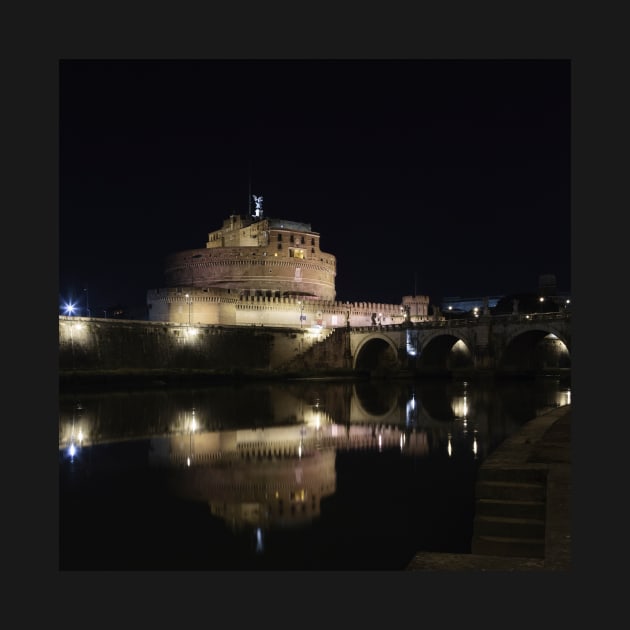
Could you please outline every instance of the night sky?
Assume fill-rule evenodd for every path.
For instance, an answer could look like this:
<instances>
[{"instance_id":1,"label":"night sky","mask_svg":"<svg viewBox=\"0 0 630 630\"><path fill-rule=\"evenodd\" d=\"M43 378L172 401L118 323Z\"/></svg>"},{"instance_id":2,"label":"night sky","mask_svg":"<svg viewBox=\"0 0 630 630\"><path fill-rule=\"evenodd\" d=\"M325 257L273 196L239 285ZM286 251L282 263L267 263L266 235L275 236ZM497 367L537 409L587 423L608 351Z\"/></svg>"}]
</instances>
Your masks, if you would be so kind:
<instances>
[{"instance_id":1,"label":"night sky","mask_svg":"<svg viewBox=\"0 0 630 630\"><path fill-rule=\"evenodd\" d=\"M349 61L60 61L59 262L59 301L88 298L93 316L114 305L143 306L148 289L163 287L163 259L172 252L205 246L208 233L219 228L230 214L249 213L249 192L263 196L264 216L307 222L321 235L321 249L337 257L337 300L400 303L403 295L428 295L432 304L447 296L478 297L537 291L540 274L556 274L558 292L571 291L571 90L569 61Z\"/></svg>"}]
</instances>

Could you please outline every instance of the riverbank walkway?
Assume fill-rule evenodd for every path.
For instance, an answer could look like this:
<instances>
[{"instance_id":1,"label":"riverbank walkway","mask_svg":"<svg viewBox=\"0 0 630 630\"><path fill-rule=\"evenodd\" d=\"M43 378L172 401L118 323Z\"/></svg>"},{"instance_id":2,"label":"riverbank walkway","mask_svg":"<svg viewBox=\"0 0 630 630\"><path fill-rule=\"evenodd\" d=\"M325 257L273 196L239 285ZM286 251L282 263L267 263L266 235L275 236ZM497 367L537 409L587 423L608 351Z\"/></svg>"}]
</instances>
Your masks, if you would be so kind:
<instances>
[{"instance_id":1,"label":"riverbank walkway","mask_svg":"<svg viewBox=\"0 0 630 630\"><path fill-rule=\"evenodd\" d=\"M527 422L515 435L511 436L486 459L479 470L476 492L476 513L472 544L473 554L458 554L419 552L413 558L405 570L419 571L568 571L571 567L571 516L570 512L571 482L571 405L566 405L550 411ZM535 479L544 479L544 486L540 492L542 508L539 519L523 512L537 501L533 494L530 501L516 500L506 494L510 488L528 488L530 493L536 492ZM488 488L494 484L497 497L501 492L504 498L502 502L512 510L510 517L496 516L491 518L480 515L483 500L496 506L502 501L489 501ZM533 544L534 538L525 538L535 527L539 528L541 540L539 545Z\"/></svg>"}]
</instances>

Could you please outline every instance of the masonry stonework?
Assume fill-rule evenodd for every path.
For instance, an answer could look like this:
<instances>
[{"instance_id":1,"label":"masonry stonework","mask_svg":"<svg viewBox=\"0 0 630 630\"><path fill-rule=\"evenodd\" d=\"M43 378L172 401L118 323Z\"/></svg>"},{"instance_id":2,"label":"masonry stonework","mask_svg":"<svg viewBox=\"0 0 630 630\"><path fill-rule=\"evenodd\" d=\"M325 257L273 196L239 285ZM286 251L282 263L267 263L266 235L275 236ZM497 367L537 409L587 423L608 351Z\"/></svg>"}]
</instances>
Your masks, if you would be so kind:
<instances>
[{"instance_id":1,"label":"masonry stonework","mask_svg":"<svg viewBox=\"0 0 630 630\"><path fill-rule=\"evenodd\" d=\"M147 303L150 321L193 324L234 325L240 326L257 325L293 328L314 327L329 329L351 326L388 325L428 320L428 296L405 296L400 304L336 301L336 257L320 249L320 234L311 230L311 224L287 220L236 215L232 215L224 221L221 229L209 233L205 248L192 249L175 253L166 258L164 272L166 287L148 290Z\"/></svg>"}]
</instances>

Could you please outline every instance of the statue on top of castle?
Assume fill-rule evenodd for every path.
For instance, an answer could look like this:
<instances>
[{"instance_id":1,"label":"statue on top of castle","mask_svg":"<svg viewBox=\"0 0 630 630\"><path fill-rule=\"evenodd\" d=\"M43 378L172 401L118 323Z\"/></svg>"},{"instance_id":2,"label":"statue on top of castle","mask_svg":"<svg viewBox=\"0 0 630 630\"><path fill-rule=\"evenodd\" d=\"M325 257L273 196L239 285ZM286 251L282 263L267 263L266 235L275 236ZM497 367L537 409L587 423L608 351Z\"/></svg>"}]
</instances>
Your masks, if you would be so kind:
<instances>
[{"instance_id":1,"label":"statue on top of castle","mask_svg":"<svg viewBox=\"0 0 630 630\"><path fill-rule=\"evenodd\" d=\"M255 205L255 216L258 218L262 218L262 209L263 197L261 196L252 195Z\"/></svg>"}]
</instances>

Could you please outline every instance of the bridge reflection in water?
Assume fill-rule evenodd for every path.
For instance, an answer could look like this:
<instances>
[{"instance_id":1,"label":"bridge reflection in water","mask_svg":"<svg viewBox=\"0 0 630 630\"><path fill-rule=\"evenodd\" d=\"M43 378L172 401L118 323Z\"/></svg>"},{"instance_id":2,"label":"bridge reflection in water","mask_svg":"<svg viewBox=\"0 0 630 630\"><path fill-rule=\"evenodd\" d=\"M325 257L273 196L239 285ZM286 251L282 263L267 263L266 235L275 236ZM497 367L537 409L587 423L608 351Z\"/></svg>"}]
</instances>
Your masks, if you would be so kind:
<instances>
[{"instance_id":1,"label":"bridge reflection in water","mask_svg":"<svg viewBox=\"0 0 630 630\"><path fill-rule=\"evenodd\" d=\"M464 381L325 382L313 381L225 386L202 389L93 393L61 396L59 434L61 481L61 568L303 568L402 568L416 551L441 545L460 552L472 528L472 494L475 470L488 453L526 420L547 409L570 403L570 388L555 379L491 385ZM365 549L366 535L377 551L371 560ZM458 532L443 538L452 529L454 514L459 516Z\"/></svg>"}]
</instances>

